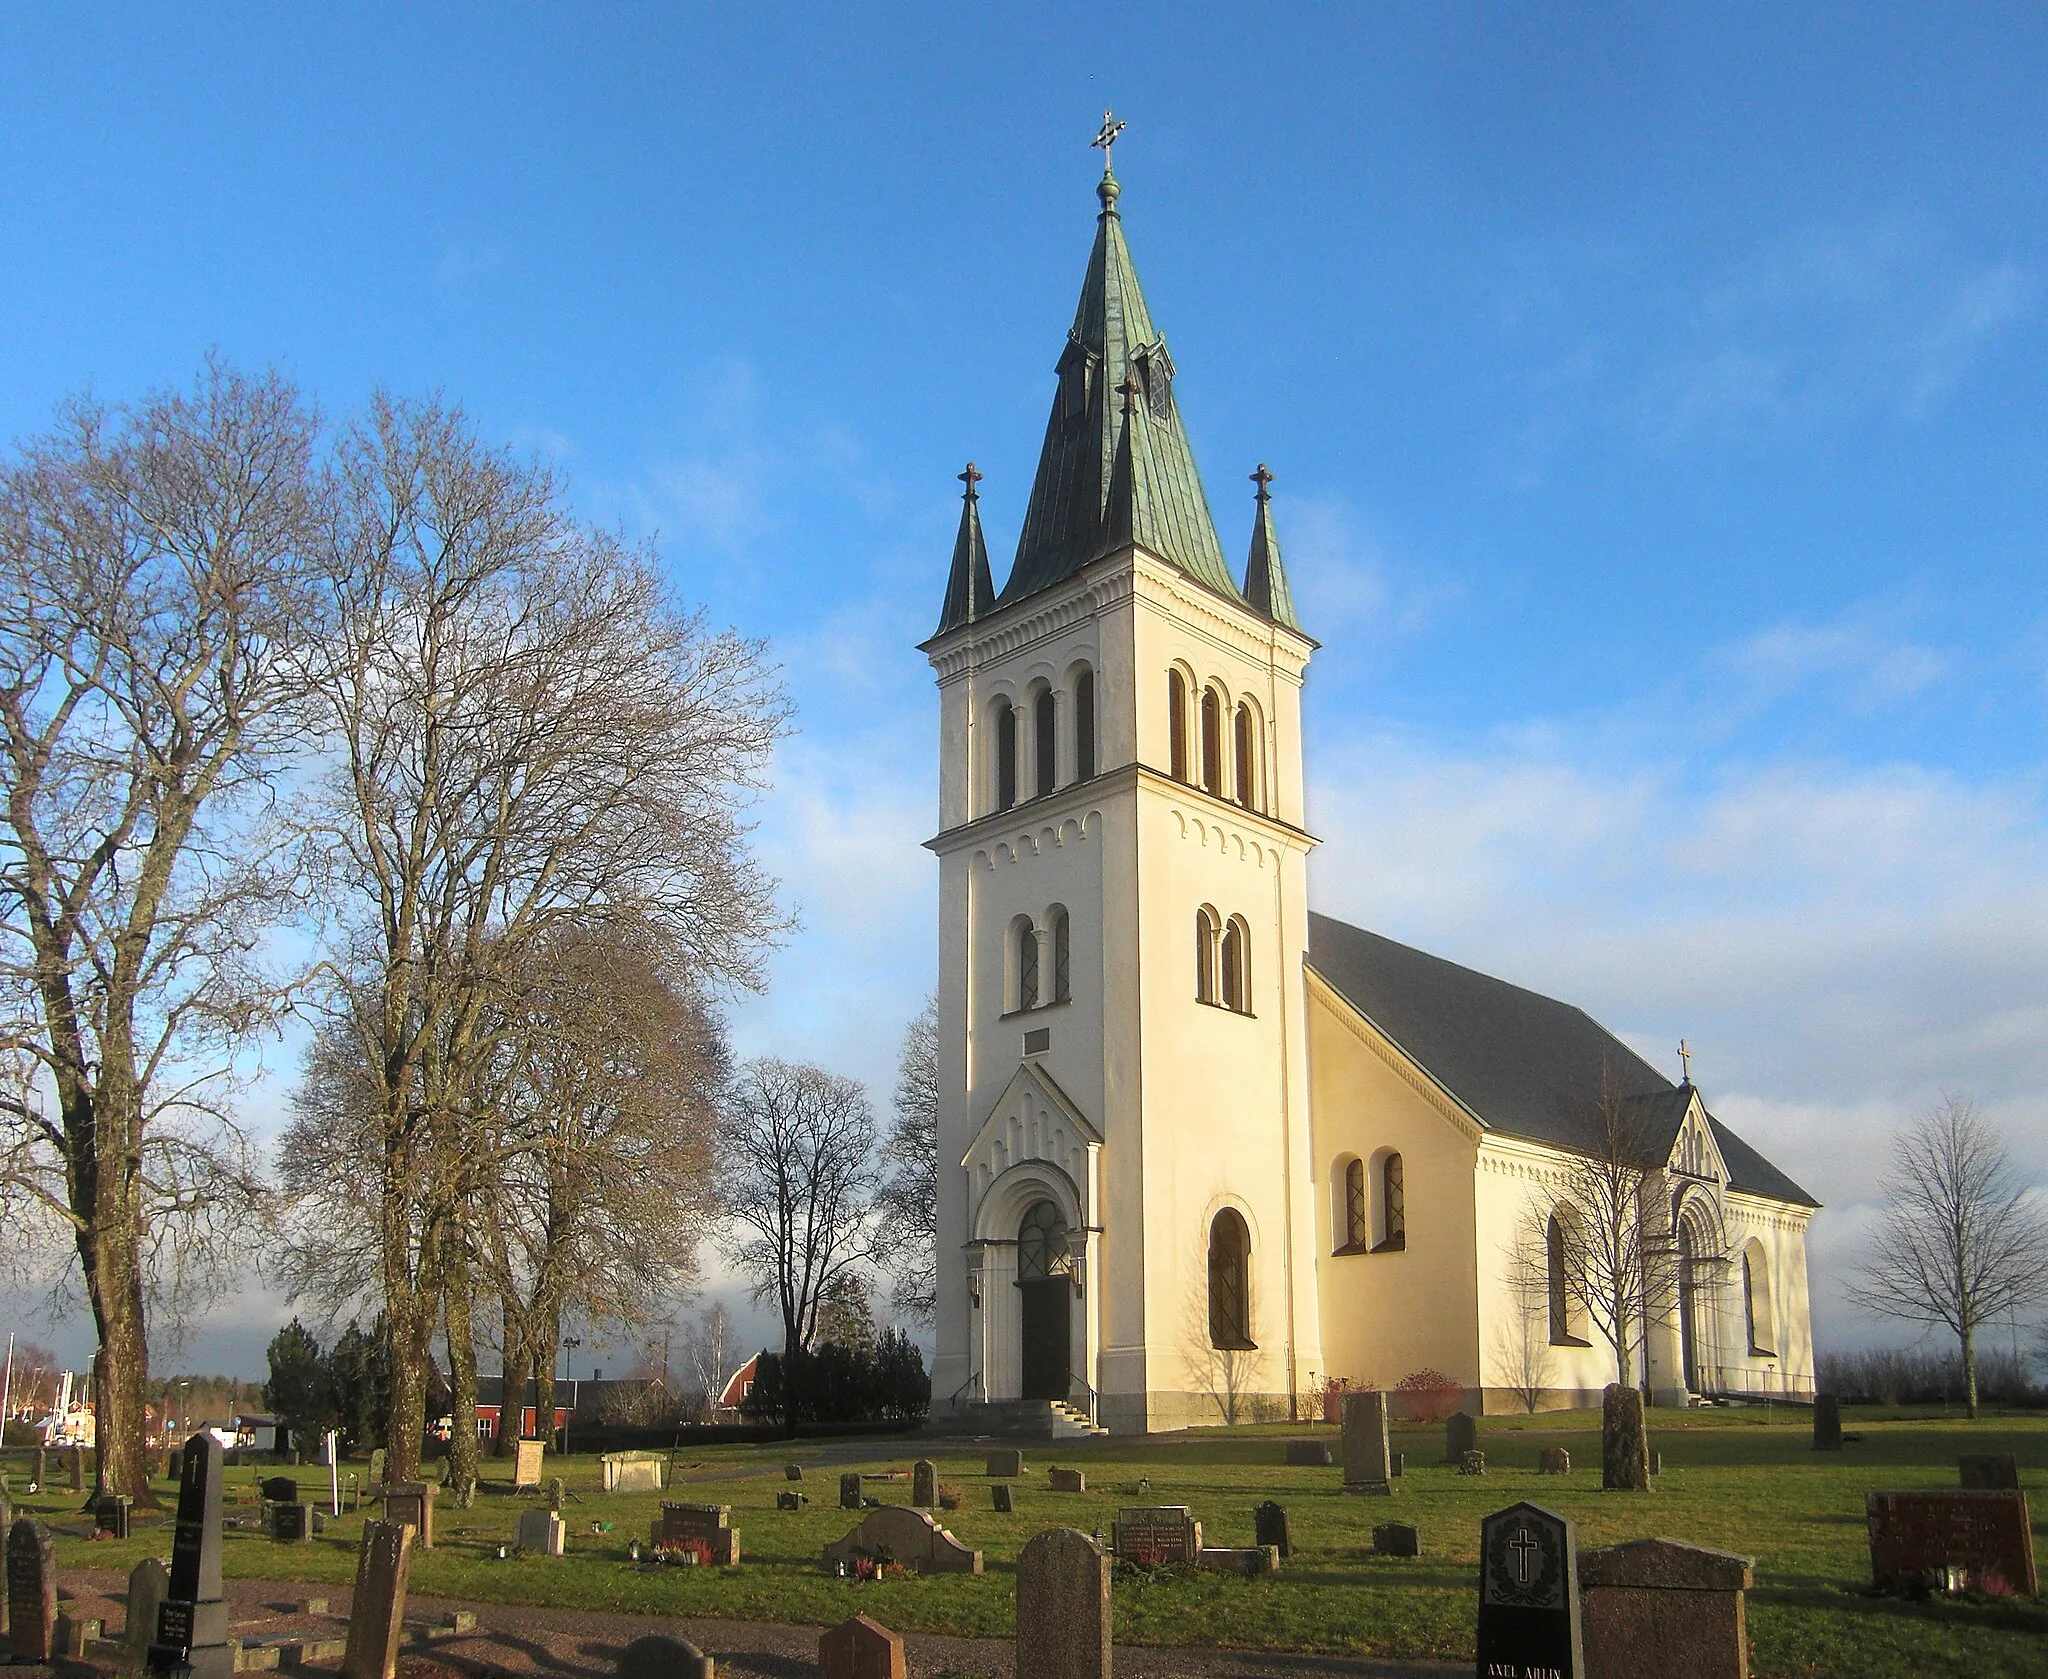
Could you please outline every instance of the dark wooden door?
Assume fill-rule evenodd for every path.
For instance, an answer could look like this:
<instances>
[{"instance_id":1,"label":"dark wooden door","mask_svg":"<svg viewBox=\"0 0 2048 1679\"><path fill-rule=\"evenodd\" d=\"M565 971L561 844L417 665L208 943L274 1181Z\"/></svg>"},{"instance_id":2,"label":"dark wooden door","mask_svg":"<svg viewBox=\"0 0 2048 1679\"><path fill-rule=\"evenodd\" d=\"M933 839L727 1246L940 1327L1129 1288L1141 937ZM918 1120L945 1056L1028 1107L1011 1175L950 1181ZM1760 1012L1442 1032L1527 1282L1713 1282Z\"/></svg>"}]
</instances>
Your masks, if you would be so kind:
<instances>
[{"instance_id":1,"label":"dark wooden door","mask_svg":"<svg viewBox=\"0 0 2048 1679\"><path fill-rule=\"evenodd\" d=\"M1022 1397L1029 1399L1066 1400L1070 1385L1070 1284L1065 1274L1047 1278L1027 1280L1019 1284L1022 1297Z\"/></svg>"}]
</instances>

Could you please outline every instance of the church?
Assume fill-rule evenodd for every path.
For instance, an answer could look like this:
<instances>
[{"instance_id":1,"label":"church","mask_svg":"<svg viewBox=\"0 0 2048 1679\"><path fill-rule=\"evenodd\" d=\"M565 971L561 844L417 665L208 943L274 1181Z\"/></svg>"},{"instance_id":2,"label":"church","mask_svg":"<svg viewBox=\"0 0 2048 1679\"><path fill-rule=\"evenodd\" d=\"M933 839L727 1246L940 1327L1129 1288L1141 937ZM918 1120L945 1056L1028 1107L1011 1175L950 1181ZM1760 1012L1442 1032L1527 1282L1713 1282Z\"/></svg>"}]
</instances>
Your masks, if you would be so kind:
<instances>
[{"instance_id":1,"label":"church","mask_svg":"<svg viewBox=\"0 0 2048 1679\"><path fill-rule=\"evenodd\" d=\"M1299 621L1284 569L1268 470L1251 473L1249 552L1241 576L1226 559L1180 416L1177 366L1149 313L1126 239L1105 121L1097 227L1015 556L1001 591L994 587L971 464L938 630L924 643L940 692L940 896L938 1269L932 1426L1059 1435L1321 1416L1326 1388L1454 1382L1468 1411L1593 1404L1620 1367L1658 1403L1813 1392L1804 1236L1818 1203L1711 1114L1687 1076L1675 1085L1580 1009L1310 911L1300 697L1316 642ZM1596 1204L1619 1170L1629 1214L1618 1249Z\"/></svg>"}]
</instances>

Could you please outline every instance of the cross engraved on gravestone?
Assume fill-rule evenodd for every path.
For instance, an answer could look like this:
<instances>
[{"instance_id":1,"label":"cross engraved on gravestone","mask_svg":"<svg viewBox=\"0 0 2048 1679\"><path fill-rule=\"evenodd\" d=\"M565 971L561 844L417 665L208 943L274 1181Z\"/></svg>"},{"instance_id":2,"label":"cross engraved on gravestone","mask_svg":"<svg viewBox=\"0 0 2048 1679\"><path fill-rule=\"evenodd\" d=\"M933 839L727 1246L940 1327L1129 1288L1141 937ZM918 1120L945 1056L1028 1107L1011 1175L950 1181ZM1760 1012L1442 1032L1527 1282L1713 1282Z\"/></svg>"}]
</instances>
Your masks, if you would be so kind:
<instances>
[{"instance_id":1,"label":"cross engraved on gravestone","mask_svg":"<svg viewBox=\"0 0 2048 1679\"><path fill-rule=\"evenodd\" d=\"M1392 1494L1388 1402L1384 1391L1347 1392L1341 1401L1344 1490L1354 1494L1383 1495Z\"/></svg>"},{"instance_id":2,"label":"cross engraved on gravestone","mask_svg":"<svg viewBox=\"0 0 2048 1679\"><path fill-rule=\"evenodd\" d=\"M52 1538L42 1524L26 1516L17 1519L7 1535L6 1552L7 1598L9 1614L9 1650L14 1663L48 1664L53 1657L56 1620L56 1581Z\"/></svg>"},{"instance_id":3,"label":"cross engraved on gravestone","mask_svg":"<svg viewBox=\"0 0 2048 1679\"><path fill-rule=\"evenodd\" d=\"M665 1635L647 1635L635 1640L625 1648L618 1661L618 1679L714 1679L714 1659L690 1642Z\"/></svg>"},{"instance_id":4,"label":"cross engraved on gravestone","mask_svg":"<svg viewBox=\"0 0 2048 1679\"><path fill-rule=\"evenodd\" d=\"M903 1637L863 1615L856 1615L825 1631L819 1638L818 1665L821 1679L905 1679Z\"/></svg>"},{"instance_id":5,"label":"cross engraved on gravestone","mask_svg":"<svg viewBox=\"0 0 2048 1679\"><path fill-rule=\"evenodd\" d=\"M1585 1673L1575 1535L1570 1522L1538 1506L1524 1502L1489 1516L1482 1522L1477 1654L1477 1672L1509 1679L1534 1674L1554 1675L1556 1679L1580 1679Z\"/></svg>"},{"instance_id":6,"label":"cross engraved on gravestone","mask_svg":"<svg viewBox=\"0 0 2048 1679\"><path fill-rule=\"evenodd\" d=\"M914 1507L929 1509L935 1507L937 1501L936 1484L936 1466L931 1460L918 1460L913 1467L913 1491L911 1503Z\"/></svg>"},{"instance_id":7,"label":"cross engraved on gravestone","mask_svg":"<svg viewBox=\"0 0 2048 1679\"><path fill-rule=\"evenodd\" d=\"M1111 1679L1111 1582L1109 1557L1088 1535L1072 1529L1053 1529L1034 1536L1018 1555L1015 1679Z\"/></svg>"},{"instance_id":8,"label":"cross engraved on gravestone","mask_svg":"<svg viewBox=\"0 0 2048 1679\"><path fill-rule=\"evenodd\" d=\"M344 1679L392 1679L400 1646L414 1532L409 1524L373 1519L365 1522L341 1671Z\"/></svg>"},{"instance_id":9,"label":"cross engraved on gravestone","mask_svg":"<svg viewBox=\"0 0 2048 1679\"><path fill-rule=\"evenodd\" d=\"M148 1558L137 1564L129 1576L127 1595L127 1619L123 1635L124 1665L141 1666L156 1629L160 1608L169 1594L169 1575L165 1564L157 1558Z\"/></svg>"},{"instance_id":10,"label":"cross engraved on gravestone","mask_svg":"<svg viewBox=\"0 0 2048 1679\"><path fill-rule=\"evenodd\" d=\"M159 1609L156 1635L146 1652L146 1664L153 1673L178 1675L180 1679L228 1679L234 1668L234 1646L229 1642L227 1612L221 1584L221 1494L225 1470L223 1449L209 1432L190 1437L184 1449L167 1596Z\"/></svg>"}]
</instances>

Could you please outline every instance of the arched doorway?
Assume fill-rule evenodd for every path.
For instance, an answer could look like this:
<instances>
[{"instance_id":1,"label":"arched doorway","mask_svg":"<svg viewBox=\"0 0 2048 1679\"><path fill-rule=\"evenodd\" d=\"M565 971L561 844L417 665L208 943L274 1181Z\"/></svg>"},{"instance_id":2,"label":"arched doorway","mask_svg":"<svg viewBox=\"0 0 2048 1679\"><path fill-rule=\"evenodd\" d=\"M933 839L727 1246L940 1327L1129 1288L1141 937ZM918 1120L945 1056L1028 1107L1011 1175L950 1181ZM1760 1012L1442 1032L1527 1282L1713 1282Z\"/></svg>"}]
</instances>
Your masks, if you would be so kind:
<instances>
[{"instance_id":1,"label":"arched doorway","mask_svg":"<svg viewBox=\"0 0 2048 1679\"><path fill-rule=\"evenodd\" d=\"M1019 1227L1017 1285L1021 1294L1021 1398L1065 1401L1071 1387L1071 1260L1066 1222L1055 1202L1045 1198L1028 1207Z\"/></svg>"}]
</instances>

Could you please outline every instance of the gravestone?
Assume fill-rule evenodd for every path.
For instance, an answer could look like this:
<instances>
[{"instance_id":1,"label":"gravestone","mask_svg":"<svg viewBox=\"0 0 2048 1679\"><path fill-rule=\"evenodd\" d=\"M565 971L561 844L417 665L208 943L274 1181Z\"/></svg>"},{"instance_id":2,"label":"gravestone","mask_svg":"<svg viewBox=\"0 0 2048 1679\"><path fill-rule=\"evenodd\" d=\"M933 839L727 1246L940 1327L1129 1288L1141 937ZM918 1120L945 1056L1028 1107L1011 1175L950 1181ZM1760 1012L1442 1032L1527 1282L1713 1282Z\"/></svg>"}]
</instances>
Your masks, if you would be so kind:
<instances>
[{"instance_id":1,"label":"gravestone","mask_svg":"<svg viewBox=\"0 0 2048 1679\"><path fill-rule=\"evenodd\" d=\"M1455 1466L1460 1464L1465 1453L1477 1449L1477 1419L1470 1414L1459 1411L1446 1420L1446 1463Z\"/></svg>"},{"instance_id":2,"label":"gravestone","mask_svg":"<svg viewBox=\"0 0 2048 1679\"><path fill-rule=\"evenodd\" d=\"M881 1506L874 1509L847 1535L823 1548L826 1565L853 1561L861 1557L882 1555L921 1573L965 1573L978 1575L983 1572L982 1552L964 1546L929 1514L903 1506Z\"/></svg>"},{"instance_id":3,"label":"gravestone","mask_svg":"<svg viewBox=\"0 0 2048 1679\"><path fill-rule=\"evenodd\" d=\"M822 1679L906 1679L903 1637L863 1615L856 1615L825 1631L819 1638L818 1667Z\"/></svg>"},{"instance_id":4,"label":"gravestone","mask_svg":"<svg viewBox=\"0 0 2048 1679\"><path fill-rule=\"evenodd\" d=\"M803 1480L803 1469L801 1465L794 1463L789 1463L784 1466L785 1480L792 1482L799 1482Z\"/></svg>"},{"instance_id":5,"label":"gravestone","mask_svg":"<svg viewBox=\"0 0 2048 1679\"><path fill-rule=\"evenodd\" d=\"M1672 1679L1748 1679L1745 1591L1754 1584L1750 1559L1653 1537L1586 1552L1579 1559L1584 1651L1591 1676L1654 1674Z\"/></svg>"},{"instance_id":6,"label":"gravestone","mask_svg":"<svg viewBox=\"0 0 2048 1679\"><path fill-rule=\"evenodd\" d=\"M558 1512L564 1508L566 1496L565 1479L560 1476L551 1477L548 1483L548 1508Z\"/></svg>"},{"instance_id":7,"label":"gravestone","mask_svg":"<svg viewBox=\"0 0 2048 1679\"><path fill-rule=\"evenodd\" d=\"M166 1477L175 1483L182 1480L183 1448L173 1448L168 1454L166 1472Z\"/></svg>"},{"instance_id":8,"label":"gravestone","mask_svg":"<svg viewBox=\"0 0 2048 1679\"><path fill-rule=\"evenodd\" d=\"M554 1511L535 1508L523 1511L519 1516L516 1529L516 1544L520 1550L548 1557L561 1557L565 1552L566 1525L562 1517Z\"/></svg>"},{"instance_id":9,"label":"gravestone","mask_svg":"<svg viewBox=\"0 0 2048 1679\"><path fill-rule=\"evenodd\" d=\"M1333 1460L1329 1445L1326 1441L1315 1439L1294 1439L1285 1443L1285 1463L1290 1466L1330 1466Z\"/></svg>"},{"instance_id":10,"label":"gravestone","mask_svg":"<svg viewBox=\"0 0 2048 1679\"><path fill-rule=\"evenodd\" d=\"M82 1447L73 1447L69 1454L70 1491L74 1493L83 1493L85 1484L84 1465L84 1451Z\"/></svg>"},{"instance_id":11,"label":"gravestone","mask_svg":"<svg viewBox=\"0 0 2048 1679\"><path fill-rule=\"evenodd\" d=\"M1083 1493L1087 1490L1085 1472L1076 1469L1052 1468L1049 1472L1049 1487L1053 1492Z\"/></svg>"},{"instance_id":12,"label":"gravestone","mask_svg":"<svg viewBox=\"0 0 2048 1679\"><path fill-rule=\"evenodd\" d=\"M47 1480L47 1450L39 1447L35 1450L33 1474L30 1491L40 1491Z\"/></svg>"},{"instance_id":13,"label":"gravestone","mask_svg":"<svg viewBox=\"0 0 2048 1679\"><path fill-rule=\"evenodd\" d=\"M169 1574L163 1562L155 1558L148 1558L137 1564L129 1576L127 1594L127 1618L123 1636L124 1665L138 1667L142 1665L157 1625L159 1610L169 1593Z\"/></svg>"},{"instance_id":14,"label":"gravestone","mask_svg":"<svg viewBox=\"0 0 2048 1679\"><path fill-rule=\"evenodd\" d=\"M1539 1455L1539 1473L1546 1475L1569 1476L1571 1468L1569 1450L1561 1447L1544 1448Z\"/></svg>"},{"instance_id":15,"label":"gravestone","mask_svg":"<svg viewBox=\"0 0 2048 1679\"><path fill-rule=\"evenodd\" d=\"M1571 1522L1531 1503L1521 1503L1487 1517L1482 1523L1477 1649L1477 1673L1508 1679L1582 1679L1587 1672L1583 1650L1580 1591L1574 1531ZM1648 1673L1659 1670L1641 1667L1624 1671Z\"/></svg>"},{"instance_id":16,"label":"gravestone","mask_svg":"<svg viewBox=\"0 0 2048 1679\"><path fill-rule=\"evenodd\" d=\"M1839 1451L1844 1447L1838 1395L1831 1393L1816 1393L1814 1401L1812 1448L1817 1451Z\"/></svg>"},{"instance_id":17,"label":"gravestone","mask_svg":"<svg viewBox=\"0 0 2048 1679\"><path fill-rule=\"evenodd\" d=\"M1605 1490L1650 1491L1650 1462L1641 1391L1634 1387L1611 1383L1604 1389L1602 1436L1602 1483Z\"/></svg>"},{"instance_id":18,"label":"gravestone","mask_svg":"<svg viewBox=\"0 0 2048 1679\"><path fill-rule=\"evenodd\" d=\"M159 1609L155 1635L145 1654L146 1667L153 1673L178 1675L178 1679L228 1679L233 1672L235 1647L228 1639L228 1614L221 1583L221 1499L225 1457L218 1440L208 1433L191 1436L184 1450L167 1594Z\"/></svg>"},{"instance_id":19,"label":"gravestone","mask_svg":"<svg viewBox=\"0 0 2048 1679\"><path fill-rule=\"evenodd\" d=\"M1193 1519L1189 1505L1127 1507L1119 1509L1113 1531L1113 1549L1118 1559L1144 1567L1194 1562L1202 1548L1201 1524Z\"/></svg>"},{"instance_id":20,"label":"gravestone","mask_svg":"<svg viewBox=\"0 0 2048 1679\"><path fill-rule=\"evenodd\" d=\"M2017 1490L2020 1485L2016 1457L2009 1453L1962 1454L1957 1460L1960 1486L1968 1490Z\"/></svg>"},{"instance_id":21,"label":"gravestone","mask_svg":"<svg viewBox=\"0 0 2048 1679\"><path fill-rule=\"evenodd\" d=\"M843 1473L840 1478L840 1491L839 1502L842 1509L859 1510L862 1506L862 1485L861 1476L857 1473Z\"/></svg>"},{"instance_id":22,"label":"gravestone","mask_svg":"<svg viewBox=\"0 0 2048 1679\"><path fill-rule=\"evenodd\" d=\"M1405 1453L1397 1450L1390 1453L1390 1473L1393 1478L1403 1478L1405 1471Z\"/></svg>"},{"instance_id":23,"label":"gravestone","mask_svg":"<svg viewBox=\"0 0 2048 1679\"><path fill-rule=\"evenodd\" d=\"M992 1487L993 1508L997 1513L1014 1514L1014 1490L1008 1483L999 1483Z\"/></svg>"},{"instance_id":24,"label":"gravestone","mask_svg":"<svg viewBox=\"0 0 2048 1679\"><path fill-rule=\"evenodd\" d=\"M1344 1491L1355 1494L1384 1495L1392 1493L1387 1398L1383 1391L1346 1392L1341 1400Z\"/></svg>"},{"instance_id":25,"label":"gravestone","mask_svg":"<svg viewBox=\"0 0 2048 1679\"><path fill-rule=\"evenodd\" d=\"M416 1542L421 1549L434 1548L434 1503L439 1487L430 1482L391 1483L383 1489L385 1522L409 1525L415 1529Z\"/></svg>"},{"instance_id":26,"label":"gravestone","mask_svg":"<svg viewBox=\"0 0 2048 1679\"><path fill-rule=\"evenodd\" d=\"M799 1512L805 1507L807 1500L805 1495L799 1492L785 1490L777 1492L776 1506L779 1511L792 1512Z\"/></svg>"},{"instance_id":27,"label":"gravestone","mask_svg":"<svg viewBox=\"0 0 2048 1679\"><path fill-rule=\"evenodd\" d=\"M1866 1497L1866 1516L1874 1586L1881 1591L1905 1592L2000 1589L2031 1595L2039 1590L2025 1494L2017 1490L1871 1492Z\"/></svg>"},{"instance_id":28,"label":"gravestone","mask_svg":"<svg viewBox=\"0 0 2048 1679\"><path fill-rule=\"evenodd\" d=\"M311 1504L273 1502L265 1506L271 1540L277 1543L302 1544L310 1543L314 1532L313 1516L314 1508Z\"/></svg>"},{"instance_id":29,"label":"gravestone","mask_svg":"<svg viewBox=\"0 0 2048 1679\"><path fill-rule=\"evenodd\" d=\"M986 1472L990 1478L1013 1478L1024 1474L1023 1454L1019 1448L996 1448L987 1453Z\"/></svg>"},{"instance_id":30,"label":"gravestone","mask_svg":"<svg viewBox=\"0 0 2048 1679\"><path fill-rule=\"evenodd\" d=\"M911 1503L914 1507L928 1509L935 1507L937 1501L935 1464L929 1460L918 1460L913 1467L913 1490Z\"/></svg>"},{"instance_id":31,"label":"gravestone","mask_svg":"<svg viewBox=\"0 0 2048 1679\"><path fill-rule=\"evenodd\" d=\"M1293 1553L1288 1515L1284 1507L1271 1500L1259 1504L1254 1511L1255 1527L1255 1542L1258 1546L1274 1548L1281 1559L1290 1558Z\"/></svg>"},{"instance_id":32,"label":"gravestone","mask_svg":"<svg viewBox=\"0 0 2048 1679\"><path fill-rule=\"evenodd\" d=\"M129 1538L133 1498L125 1494L103 1494L93 1502L93 1516L96 1529L118 1539Z\"/></svg>"},{"instance_id":33,"label":"gravestone","mask_svg":"<svg viewBox=\"0 0 2048 1679\"><path fill-rule=\"evenodd\" d=\"M1197 1555L1197 1566L1206 1571L1234 1574L1249 1578L1278 1571L1279 1563L1278 1550L1271 1546L1247 1547L1203 1547Z\"/></svg>"},{"instance_id":34,"label":"gravestone","mask_svg":"<svg viewBox=\"0 0 2048 1679\"><path fill-rule=\"evenodd\" d=\"M1090 1537L1074 1529L1055 1529L1035 1535L1023 1548L1017 1563L1017 1586L1015 1679L1111 1679L1111 1592L1110 1559Z\"/></svg>"},{"instance_id":35,"label":"gravestone","mask_svg":"<svg viewBox=\"0 0 2048 1679\"><path fill-rule=\"evenodd\" d=\"M277 1476L263 1479L259 1485L260 1496L267 1502L297 1503L300 1499L299 1485L295 1478Z\"/></svg>"},{"instance_id":36,"label":"gravestone","mask_svg":"<svg viewBox=\"0 0 2048 1679\"><path fill-rule=\"evenodd\" d=\"M1660 1449L1652 1445L1648 1452L1650 1473L1653 1478L1663 1473L1663 1467Z\"/></svg>"},{"instance_id":37,"label":"gravestone","mask_svg":"<svg viewBox=\"0 0 2048 1679\"><path fill-rule=\"evenodd\" d=\"M385 1448L380 1447L372 1450L369 1457L368 1482L373 1487L380 1486L384 1483L387 1458Z\"/></svg>"},{"instance_id":38,"label":"gravestone","mask_svg":"<svg viewBox=\"0 0 2048 1679\"><path fill-rule=\"evenodd\" d=\"M1374 1554L1402 1557L1415 1557L1419 1555L1419 1530L1414 1524L1391 1522L1375 1526L1371 1531Z\"/></svg>"},{"instance_id":39,"label":"gravestone","mask_svg":"<svg viewBox=\"0 0 2048 1679\"><path fill-rule=\"evenodd\" d=\"M625 1648L618 1661L619 1679L714 1679L714 1659L688 1641L665 1635L648 1635L635 1640Z\"/></svg>"},{"instance_id":40,"label":"gravestone","mask_svg":"<svg viewBox=\"0 0 2048 1679\"><path fill-rule=\"evenodd\" d=\"M51 1534L38 1522L25 1516L17 1520L8 1533L5 1560L9 1622L8 1649L15 1664L48 1664L53 1658L57 1610L55 1566Z\"/></svg>"},{"instance_id":41,"label":"gravestone","mask_svg":"<svg viewBox=\"0 0 2048 1679\"><path fill-rule=\"evenodd\" d=\"M665 1458L661 1453L637 1452L606 1453L600 1458L605 1492L629 1493L661 1490L664 1484Z\"/></svg>"},{"instance_id":42,"label":"gravestone","mask_svg":"<svg viewBox=\"0 0 2048 1679\"><path fill-rule=\"evenodd\" d=\"M546 1443L539 1439L522 1439L516 1440L514 1448L514 1490L539 1489Z\"/></svg>"},{"instance_id":43,"label":"gravestone","mask_svg":"<svg viewBox=\"0 0 2048 1679\"><path fill-rule=\"evenodd\" d=\"M1485 1453L1477 1450L1469 1450L1462 1454L1459 1464L1459 1474L1465 1476L1483 1476L1486 1471Z\"/></svg>"},{"instance_id":44,"label":"gravestone","mask_svg":"<svg viewBox=\"0 0 2048 1679\"><path fill-rule=\"evenodd\" d=\"M685 1502L664 1502L651 1535L651 1541L658 1548L700 1543L708 1550L710 1563L719 1566L736 1565L740 1559L739 1534L730 1524L731 1506Z\"/></svg>"},{"instance_id":45,"label":"gravestone","mask_svg":"<svg viewBox=\"0 0 2048 1679\"><path fill-rule=\"evenodd\" d=\"M409 1524L386 1520L365 1521L341 1671L344 1679L392 1679L401 1642L414 1531Z\"/></svg>"},{"instance_id":46,"label":"gravestone","mask_svg":"<svg viewBox=\"0 0 2048 1679\"><path fill-rule=\"evenodd\" d=\"M103 1640L104 1624L101 1619L62 1614L57 1619L57 1651L65 1659L75 1662L86 1660L91 1647Z\"/></svg>"}]
</instances>

